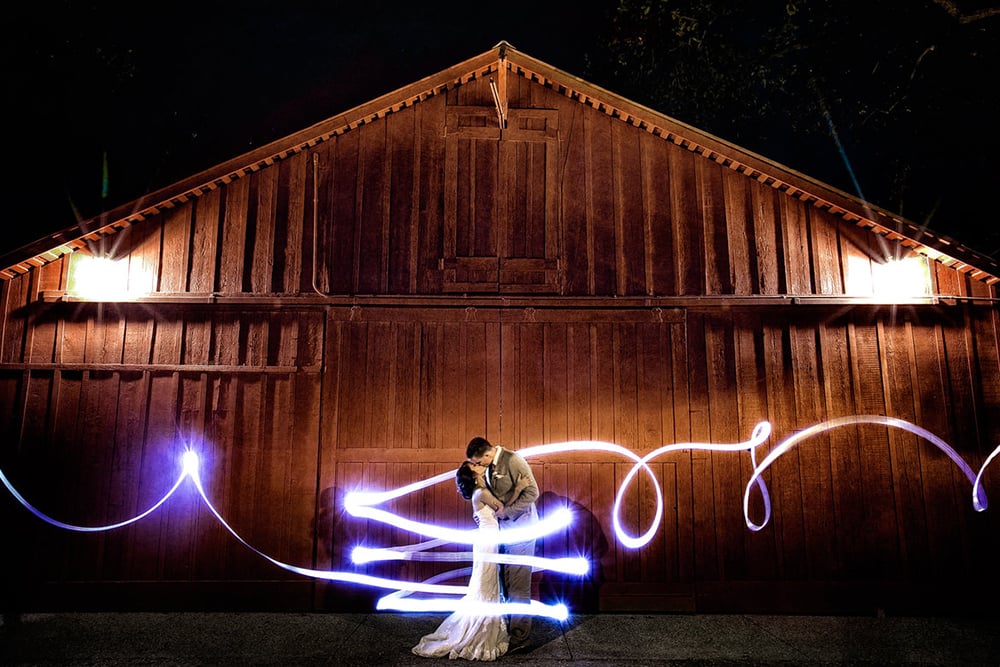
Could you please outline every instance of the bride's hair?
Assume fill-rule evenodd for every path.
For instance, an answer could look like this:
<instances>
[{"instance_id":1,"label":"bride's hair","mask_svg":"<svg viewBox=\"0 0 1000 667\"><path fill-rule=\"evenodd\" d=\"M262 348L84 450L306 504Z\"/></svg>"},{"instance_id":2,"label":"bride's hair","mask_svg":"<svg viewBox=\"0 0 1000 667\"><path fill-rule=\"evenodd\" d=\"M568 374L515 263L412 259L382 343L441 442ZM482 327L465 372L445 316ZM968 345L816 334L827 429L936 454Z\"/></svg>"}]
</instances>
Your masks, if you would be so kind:
<instances>
[{"instance_id":1,"label":"bride's hair","mask_svg":"<svg viewBox=\"0 0 1000 667\"><path fill-rule=\"evenodd\" d=\"M465 500L470 500L477 487L475 471L474 473L469 462L464 462L456 472L456 484L458 492Z\"/></svg>"}]
</instances>

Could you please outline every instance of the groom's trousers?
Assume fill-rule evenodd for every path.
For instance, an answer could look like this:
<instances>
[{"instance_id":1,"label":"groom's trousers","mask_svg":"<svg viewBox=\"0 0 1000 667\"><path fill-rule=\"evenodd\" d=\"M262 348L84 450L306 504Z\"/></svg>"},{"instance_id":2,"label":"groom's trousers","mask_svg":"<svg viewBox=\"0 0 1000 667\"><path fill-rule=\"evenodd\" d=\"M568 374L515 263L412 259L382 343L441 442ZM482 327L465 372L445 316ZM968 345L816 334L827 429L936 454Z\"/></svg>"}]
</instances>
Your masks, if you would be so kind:
<instances>
[{"instance_id":1,"label":"groom's trousers","mask_svg":"<svg viewBox=\"0 0 1000 667\"><path fill-rule=\"evenodd\" d=\"M506 602L513 602L530 603L532 591L532 566L515 566L504 564L501 569L503 592ZM531 615L512 615L509 619L509 626L510 642L512 646L526 642L531 631L532 619ZM526 556L535 556L535 540L525 542L501 545L501 552L511 555ZM522 525L521 521L501 522L502 529ZM526 516L528 526L536 520L536 517Z\"/></svg>"}]
</instances>

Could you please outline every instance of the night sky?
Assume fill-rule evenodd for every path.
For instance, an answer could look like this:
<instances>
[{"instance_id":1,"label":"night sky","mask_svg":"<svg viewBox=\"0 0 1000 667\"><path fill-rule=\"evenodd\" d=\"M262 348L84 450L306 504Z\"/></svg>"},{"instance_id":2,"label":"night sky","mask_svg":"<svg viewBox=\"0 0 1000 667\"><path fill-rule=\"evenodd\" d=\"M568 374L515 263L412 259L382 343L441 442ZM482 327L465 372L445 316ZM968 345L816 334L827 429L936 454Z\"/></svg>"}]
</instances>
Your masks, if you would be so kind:
<instances>
[{"instance_id":1,"label":"night sky","mask_svg":"<svg viewBox=\"0 0 1000 667\"><path fill-rule=\"evenodd\" d=\"M171 2L154 9L140 2L127 11L107 3L60 1L19 3L6 11L3 56L7 151L3 179L6 218L2 253L91 217L488 50L502 40L551 65L620 93L614 81L592 76L595 45L606 36L609 6L570 1L515 3L326 2ZM951 229L944 220L936 228L981 251L995 252L969 236L969 224ZM961 128L966 135L981 130L995 136L995 108ZM826 174L806 163L785 164L826 181ZM785 155L769 153L766 146L746 146L780 162ZM995 182L1000 170L995 171L979 181ZM941 167L952 175L962 164ZM848 180L831 184L850 191ZM983 80L984 91L998 84Z\"/></svg>"}]
</instances>

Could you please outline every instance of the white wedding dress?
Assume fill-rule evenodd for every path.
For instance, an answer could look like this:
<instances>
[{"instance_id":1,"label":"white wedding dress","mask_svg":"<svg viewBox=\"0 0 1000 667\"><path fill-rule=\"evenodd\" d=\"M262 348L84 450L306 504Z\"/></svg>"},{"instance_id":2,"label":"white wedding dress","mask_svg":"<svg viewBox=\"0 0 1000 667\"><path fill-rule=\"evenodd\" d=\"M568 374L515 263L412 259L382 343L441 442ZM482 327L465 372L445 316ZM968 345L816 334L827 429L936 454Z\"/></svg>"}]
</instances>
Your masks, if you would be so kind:
<instances>
[{"instance_id":1,"label":"white wedding dress","mask_svg":"<svg viewBox=\"0 0 1000 667\"><path fill-rule=\"evenodd\" d=\"M496 660L507 652L509 643L508 631L504 617L460 610L453 613L444 620L434 632L423 637L412 650L417 656L436 658L444 657L486 661ZM478 554L498 552L495 544L476 544L473 548L473 566L467 593L461 602L500 602L500 590L497 564L479 559ZM499 533L499 525L493 509L485 505L475 512L479 522L479 531L494 533Z\"/></svg>"}]
</instances>

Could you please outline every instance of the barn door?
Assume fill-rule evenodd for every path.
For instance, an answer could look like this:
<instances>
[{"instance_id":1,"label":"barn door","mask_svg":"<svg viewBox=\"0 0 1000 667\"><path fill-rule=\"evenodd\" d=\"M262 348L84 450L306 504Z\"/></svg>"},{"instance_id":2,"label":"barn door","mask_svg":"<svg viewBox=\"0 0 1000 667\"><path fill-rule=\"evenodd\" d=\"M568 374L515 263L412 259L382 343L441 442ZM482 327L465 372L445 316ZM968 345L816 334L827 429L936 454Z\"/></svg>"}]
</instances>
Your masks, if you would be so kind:
<instances>
[{"instance_id":1,"label":"barn door","mask_svg":"<svg viewBox=\"0 0 1000 667\"><path fill-rule=\"evenodd\" d=\"M509 293L513 292L554 293L559 291L559 269L556 111L543 109L509 109L508 128L501 131L496 122L496 111L491 107L454 107L448 110L446 144L446 185L444 247L440 267L443 273L443 289L448 292Z\"/></svg>"}]
</instances>

